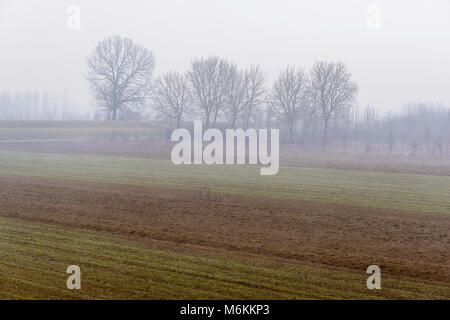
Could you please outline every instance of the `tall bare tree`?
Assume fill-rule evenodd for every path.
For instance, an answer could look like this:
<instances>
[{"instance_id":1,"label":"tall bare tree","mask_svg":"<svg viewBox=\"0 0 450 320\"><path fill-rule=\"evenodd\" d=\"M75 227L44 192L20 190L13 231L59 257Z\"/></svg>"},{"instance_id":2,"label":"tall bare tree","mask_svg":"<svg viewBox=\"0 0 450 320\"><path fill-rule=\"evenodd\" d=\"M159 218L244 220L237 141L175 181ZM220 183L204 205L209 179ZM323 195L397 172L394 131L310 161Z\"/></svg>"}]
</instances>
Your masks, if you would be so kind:
<instances>
[{"instance_id":1,"label":"tall bare tree","mask_svg":"<svg viewBox=\"0 0 450 320\"><path fill-rule=\"evenodd\" d=\"M323 122L323 144L327 144L329 121L338 117L348 110L349 106L354 102L358 89L358 85L351 80L351 74L343 63L317 62L313 67L310 75L311 79L310 92L311 101L317 107Z\"/></svg>"},{"instance_id":2,"label":"tall bare tree","mask_svg":"<svg viewBox=\"0 0 450 320\"><path fill-rule=\"evenodd\" d=\"M192 95L195 102L205 116L205 126L208 128L210 124L215 125L219 112L224 106L226 98L226 95L229 89L231 65L227 61L216 57L210 57L208 58L197 58L192 61L191 68L188 74L192 89Z\"/></svg>"},{"instance_id":3,"label":"tall bare tree","mask_svg":"<svg viewBox=\"0 0 450 320\"><path fill-rule=\"evenodd\" d=\"M289 141L292 142L294 134L295 124L301 114L307 107L306 100L308 89L308 84L307 77L302 69L297 69L294 67L288 67L281 71L278 78L275 82L271 93L269 97L269 103L276 117L287 122L289 133Z\"/></svg>"},{"instance_id":4,"label":"tall bare tree","mask_svg":"<svg viewBox=\"0 0 450 320\"><path fill-rule=\"evenodd\" d=\"M226 117L230 120L232 128L235 128L237 120L241 117L246 103L246 95L245 76L243 71L239 70L235 65L231 65L229 72L229 86L226 95Z\"/></svg>"},{"instance_id":5,"label":"tall bare tree","mask_svg":"<svg viewBox=\"0 0 450 320\"><path fill-rule=\"evenodd\" d=\"M151 78L155 63L153 54L148 50L142 46L136 44L130 39L115 35L107 38L99 42L92 54L88 59L87 63L88 67L87 79L89 83L91 91L99 106L106 113L107 119L116 120L119 112L125 117L133 114L146 104L151 90Z\"/></svg>"},{"instance_id":6,"label":"tall bare tree","mask_svg":"<svg viewBox=\"0 0 450 320\"><path fill-rule=\"evenodd\" d=\"M243 71L239 70L235 65L230 65L229 82L228 90L226 96L226 117L230 120L232 128L235 128L238 119L242 119L243 126L247 129L249 125L250 119L254 117L260 105L264 100L265 89L264 87L265 77L259 66L251 66L250 68Z\"/></svg>"},{"instance_id":7,"label":"tall bare tree","mask_svg":"<svg viewBox=\"0 0 450 320\"><path fill-rule=\"evenodd\" d=\"M190 106L190 93L188 80L185 75L175 72L169 72L158 78L156 82L154 98L156 111L164 118L174 120L176 121L177 128L180 128L180 123L184 116Z\"/></svg>"},{"instance_id":8,"label":"tall bare tree","mask_svg":"<svg viewBox=\"0 0 450 320\"><path fill-rule=\"evenodd\" d=\"M263 103L265 94L265 76L260 66L256 65L251 67L245 71L244 80L245 86L245 105L243 115L244 125L247 130L250 120L259 110L260 105Z\"/></svg>"}]
</instances>

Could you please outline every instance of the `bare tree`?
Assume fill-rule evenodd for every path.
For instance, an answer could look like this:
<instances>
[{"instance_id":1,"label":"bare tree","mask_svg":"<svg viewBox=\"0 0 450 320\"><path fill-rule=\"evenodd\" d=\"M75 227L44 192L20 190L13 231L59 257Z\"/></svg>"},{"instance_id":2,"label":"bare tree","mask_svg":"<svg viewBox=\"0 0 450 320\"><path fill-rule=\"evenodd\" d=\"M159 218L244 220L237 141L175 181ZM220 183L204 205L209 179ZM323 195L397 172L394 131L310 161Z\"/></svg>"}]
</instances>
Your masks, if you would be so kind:
<instances>
[{"instance_id":1,"label":"bare tree","mask_svg":"<svg viewBox=\"0 0 450 320\"><path fill-rule=\"evenodd\" d=\"M61 104L61 120L66 120L66 114L67 114L70 101L69 100L69 96L67 91L64 91L63 95L62 93Z\"/></svg>"},{"instance_id":2,"label":"bare tree","mask_svg":"<svg viewBox=\"0 0 450 320\"><path fill-rule=\"evenodd\" d=\"M230 65L229 74L229 84L226 96L226 114L231 123L231 127L235 128L237 120L241 118L244 126L247 130L250 121L256 114L260 105L264 100L265 89L264 88L265 77L259 66L252 66L244 71L239 70L235 65Z\"/></svg>"},{"instance_id":3,"label":"bare tree","mask_svg":"<svg viewBox=\"0 0 450 320\"><path fill-rule=\"evenodd\" d=\"M226 117L230 120L232 128L235 128L237 120L241 117L246 103L246 92L245 77L244 72L239 70L235 65L231 65L229 72L229 84L228 89L226 95Z\"/></svg>"},{"instance_id":4,"label":"bare tree","mask_svg":"<svg viewBox=\"0 0 450 320\"><path fill-rule=\"evenodd\" d=\"M344 64L340 63L318 62L313 67L311 71L311 86L310 90L312 102L317 106L323 121L324 130L323 137L323 144L325 145L327 141L328 129L330 120L339 116L346 111L350 104L354 102L356 94L358 90L357 84L351 81L351 75Z\"/></svg>"},{"instance_id":5,"label":"bare tree","mask_svg":"<svg viewBox=\"0 0 450 320\"><path fill-rule=\"evenodd\" d=\"M264 86L265 84L265 76L261 70L260 66L252 66L245 71L244 79L245 85L245 104L243 117L244 123L245 128L247 129L249 125L250 120L259 109L260 106L264 100L265 90Z\"/></svg>"},{"instance_id":6,"label":"bare tree","mask_svg":"<svg viewBox=\"0 0 450 320\"><path fill-rule=\"evenodd\" d=\"M352 106L343 116L342 120L344 128L343 129L343 146L344 150L346 150L350 132L355 116L357 112L357 108L356 106Z\"/></svg>"},{"instance_id":7,"label":"bare tree","mask_svg":"<svg viewBox=\"0 0 450 320\"><path fill-rule=\"evenodd\" d=\"M365 137L366 141L365 146L365 151L368 153L372 151L373 129L375 125L376 121L376 113L375 109L374 109L369 106L367 106L365 113Z\"/></svg>"},{"instance_id":8,"label":"bare tree","mask_svg":"<svg viewBox=\"0 0 450 320\"><path fill-rule=\"evenodd\" d=\"M48 92L44 92L42 96L41 108L42 112L42 119L47 120L51 120L51 114L50 107L49 96Z\"/></svg>"},{"instance_id":9,"label":"bare tree","mask_svg":"<svg viewBox=\"0 0 450 320\"><path fill-rule=\"evenodd\" d=\"M10 113L12 102L11 93L9 92L2 92L0 99L0 118L3 120L9 120L11 119L11 115Z\"/></svg>"},{"instance_id":10,"label":"bare tree","mask_svg":"<svg viewBox=\"0 0 450 320\"><path fill-rule=\"evenodd\" d=\"M392 154L394 147L395 142L394 129L395 125L394 124L394 120L393 115L391 111L388 111L383 120L383 127L386 138L385 140L387 145L387 149L390 154Z\"/></svg>"},{"instance_id":11,"label":"bare tree","mask_svg":"<svg viewBox=\"0 0 450 320\"><path fill-rule=\"evenodd\" d=\"M272 91L269 97L269 104L271 105L271 109L279 119L282 119L286 121L288 125L289 135L289 141L292 142L293 138L296 120L298 119L302 111L306 109L306 97L308 90L307 83L307 77L302 69L297 69L294 67L288 67L280 72L278 79L274 83Z\"/></svg>"},{"instance_id":12,"label":"bare tree","mask_svg":"<svg viewBox=\"0 0 450 320\"><path fill-rule=\"evenodd\" d=\"M36 90L33 94L33 97L32 108L34 111L33 120L37 120L39 116L39 97L40 97L38 92Z\"/></svg>"},{"instance_id":13,"label":"bare tree","mask_svg":"<svg viewBox=\"0 0 450 320\"><path fill-rule=\"evenodd\" d=\"M151 89L151 78L155 63L154 58L152 53L142 46L135 44L131 39L118 36L111 36L98 43L87 63L88 67L87 79L89 83L91 91L99 106L105 113L108 119L116 120L119 112L125 117L138 111L146 102L149 96Z\"/></svg>"},{"instance_id":14,"label":"bare tree","mask_svg":"<svg viewBox=\"0 0 450 320\"><path fill-rule=\"evenodd\" d=\"M186 76L176 72L169 72L158 78L156 84L154 98L156 111L164 118L167 119L175 120L177 128L180 128L180 123L188 109L190 101L190 95L189 84Z\"/></svg>"},{"instance_id":15,"label":"bare tree","mask_svg":"<svg viewBox=\"0 0 450 320\"><path fill-rule=\"evenodd\" d=\"M187 73L192 87L193 94L193 98L205 117L205 125L207 129L211 123L215 125L220 109L224 106L227 92L229 91L230 75L231 66L228 62L217 57L211 57L207 58L197 58L192 61L191 70Z\"/></svg>"}]
</instances>

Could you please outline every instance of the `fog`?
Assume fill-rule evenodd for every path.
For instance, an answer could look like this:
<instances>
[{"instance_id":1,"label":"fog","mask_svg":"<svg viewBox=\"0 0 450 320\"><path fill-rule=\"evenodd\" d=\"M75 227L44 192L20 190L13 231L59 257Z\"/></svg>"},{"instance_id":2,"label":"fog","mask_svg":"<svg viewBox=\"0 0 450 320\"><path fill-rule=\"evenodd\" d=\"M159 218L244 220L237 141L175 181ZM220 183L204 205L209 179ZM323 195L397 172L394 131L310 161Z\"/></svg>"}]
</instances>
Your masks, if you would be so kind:
<instances>
[{"instance_id":1,"label":"fog","mask_svg":"<svg viewBox=\"0 0 450 320\"><path fill-rule=\"evenodd\" d=\"M93 110L93 104L84 75L86 71L86 59L98 42L107 36L115 34L129 37L153 51L156 59L155 76L171 70L186 71L193 57L215 55L226 58L243 67L253 64L260 64L272 84L280 69L288 65L294 65L308 69L318 60L341 61L347 65L359 87L358 104L363 107L368 105L380 111L399 110L405 103L422 101L450 103L450 0L423 1L360 1L296 1L250 0L244 1L192 0L112 1L0 0L0 91L47 91L53 94L67 93L79 110ZM69 15L66 11L71 4L81 8L81 29L72 31L66 26ZM366 10L372 6L380 9L379 24L374 26L369 23L371 13Z\"/></svg>"}]
</instances>

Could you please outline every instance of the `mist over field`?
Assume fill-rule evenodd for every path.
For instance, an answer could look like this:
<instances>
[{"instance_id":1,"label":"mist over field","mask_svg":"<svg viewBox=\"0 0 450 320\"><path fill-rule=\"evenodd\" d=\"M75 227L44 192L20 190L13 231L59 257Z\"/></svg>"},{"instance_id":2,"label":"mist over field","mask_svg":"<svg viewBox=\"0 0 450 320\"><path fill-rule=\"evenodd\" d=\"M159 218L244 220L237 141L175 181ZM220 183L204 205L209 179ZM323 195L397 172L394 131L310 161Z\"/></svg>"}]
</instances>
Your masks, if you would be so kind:
<instances>
[{"instance_id":1,"label":"mist over field","mask_svg":"<svg viewBox=\"0 0 450 320\"><path fill-rule=\"evenodd\" d=\"M450 299L450 1L352 1L230 0L74 1L0 0L0 299L223 299L293 299Z\"/></svg>"},{"instance_id":2,"label":"mist over field","mask_svg":"<svg viewBox=\"0 0 450 320\"><path fill-rule=\"evenodd\" d=\"M276 78L279 70L288 65L295 65L309 68L318 60L342 61L348 65L360 87L358 102L363 107L370 105L381 112L400 110L405 103L416 102L450 103L450 95L447 84L450 80L450 47L448 39L450 3L446 0L428 1L309 1L305 2L286 0L275 3L269 0L257 1L220 1L216 0L174 1L70 1L0 0L0 37L2 44L0 87L4 90L48 92L53 95L63 95L66 91L78 110L92 112L93 101L83 78L86 58L101 39L116 34L129 37L154 52L156 60L155 76L172 70L182 72L188 69L194 57L214 55L227 58L241 65L260 64L271 82ZM76 4L81 10L81 29L72 31L67 28L67 9ZM371 5L381 9L381 28L368 28Z\"/></svg>"}]
</instances>

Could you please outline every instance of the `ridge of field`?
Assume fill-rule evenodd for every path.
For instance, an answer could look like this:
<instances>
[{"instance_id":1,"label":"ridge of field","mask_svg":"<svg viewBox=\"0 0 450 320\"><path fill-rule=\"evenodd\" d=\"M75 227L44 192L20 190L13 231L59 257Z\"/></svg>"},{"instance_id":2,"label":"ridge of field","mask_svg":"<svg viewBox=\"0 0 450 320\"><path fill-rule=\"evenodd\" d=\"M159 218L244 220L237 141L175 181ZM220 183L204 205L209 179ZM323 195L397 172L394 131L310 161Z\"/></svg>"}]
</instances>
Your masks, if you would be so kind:
<instances>
[{"instance_id":1,"label":"ridge of field","mask_svg":"<svg viewBox=\"0 0 450 320\"><path fill-rule=\"evenodd\" d=\"M169 160L172 143L168 140L173 127L170 123L161 121L4 121L0 121L0 151L25 151L59 153L133 157L165 160ZM382 143L377 144L377 151L368 152L364 151L366 145L359 143L349 143L344 151L341 144L331 143L324 151L320 145L288 144L280 144L280 162L282 166L289 166L387 172L400 173L414 173L450 176L450 166L449 149L441 155L432 153L427 156L421 155L408 155L406 148L399 153L390 153ZM182 125L191 127L191 123L186 122Z\"/></svg>"},{"instance_id":2,"label":"ridge of field","mask_svg":"<svg viewBox=\"0 0 450 320\"><path fill-rule=\"evenodd\" d=\"M263 198L250 198L203 192L196 193L180 190L117 184L107 184L22 176L0 176L0 216L34 222L100 231L145 243L149 241L163 241L167 245L162 249L179 250L186 244L200 246L217 252L222 251L232 256L254 254L266 257L270 262L282 259L332 268L343 268L359 273L369 265L376 264L381 266L385 274L395 277L450 284L450 262L449 237L450 215L440 214L413 214L390 210L315 203L294 200Z\"/></svg>"},{"instance_id":3,"label":"ridge of field","mask_svg":"<svg viewBox=\"0 0 450 320\"><path fill-rule=\"evenodd\" d=\"M448 298L448 287L395 279L383 277L384 290L368 291L365 284L366 273L356 274L338 270L330 270L298 265L271 265L255 260L182 254L146 248L138 244L98 232L71 229L40 223L32 223L9 218L0 218L0 299L148 299L311 299L318 298L341 299L385 299L400 298L423 299L439 299ZM74 264L80 266L82 273L82 290L67 290L66 285L66 267Z\"/></svg>"},{"instance_id":4,"label":"ridge of field","mask_svg":"<svg viewBox=\"0 0 450 320\"><path fill-rule=\"evenodd\" d=\"M319 147L296 145L280 145L280 162L281 166L320 168L330 168L334 169L402 173L437 175L450 176L450 158L442 157L405 156L396 154L376 153L370 153L332 150L332 147L324 151ZM108 134L97 134L92 134L93 140L83 140L82 136L70 137L64 137L56 139L18 139L0 140L0 151L52 153L111 156L164 160L169 160L173 144L164 139L119 141L113 141ZM124 137L129 136L129 131L121 136ZM139 137L142 133L135 132ZM117 135L122 135L119 131Z\"/></svg>"},{"instance_id":5,"label":"ridge of field","mask_svg":"<svg viewBox=\"0 0 450 320\"><path fill-rule=\"evenodd\" d=\"M132 158L21 152L0 152L0 174L30 176L107 183L113 183L182 189L195 191L204 190L245 196L279 198L377 208L393 209L411 212L450 213L450 177L444 176L413 174L403 174L327 169L282 167L276 176L261 176L257 166L210 166L204 165L176 166L171 161Z\"/></svg>"},{"instance_id":6,"label":"ridge of field","mask_svg":"<svg viewBox=\"0 0 450 320\"><path fill-rule=\"evenodd\" d=\"M450 158L410 156L383 153L343 151L336 145L330 145L325 152L311 146L281 145L281 168L277 176L260 176L259 166L239 166L175 165L169 160L171 145L167 140L168 128L163 122L0 122L0 170L2 207L0 214L0 298L130 299L308 299L312 298L374 299L381 298L450 299L448 287L448 221L450 210ZM382 291L369 291L365 285L367 276L364 269L371 264L381 265L383 272ZM82 292L66 290L66 269L69 264L80 265L83 273Z\"/></svg>"}]
</instances>

